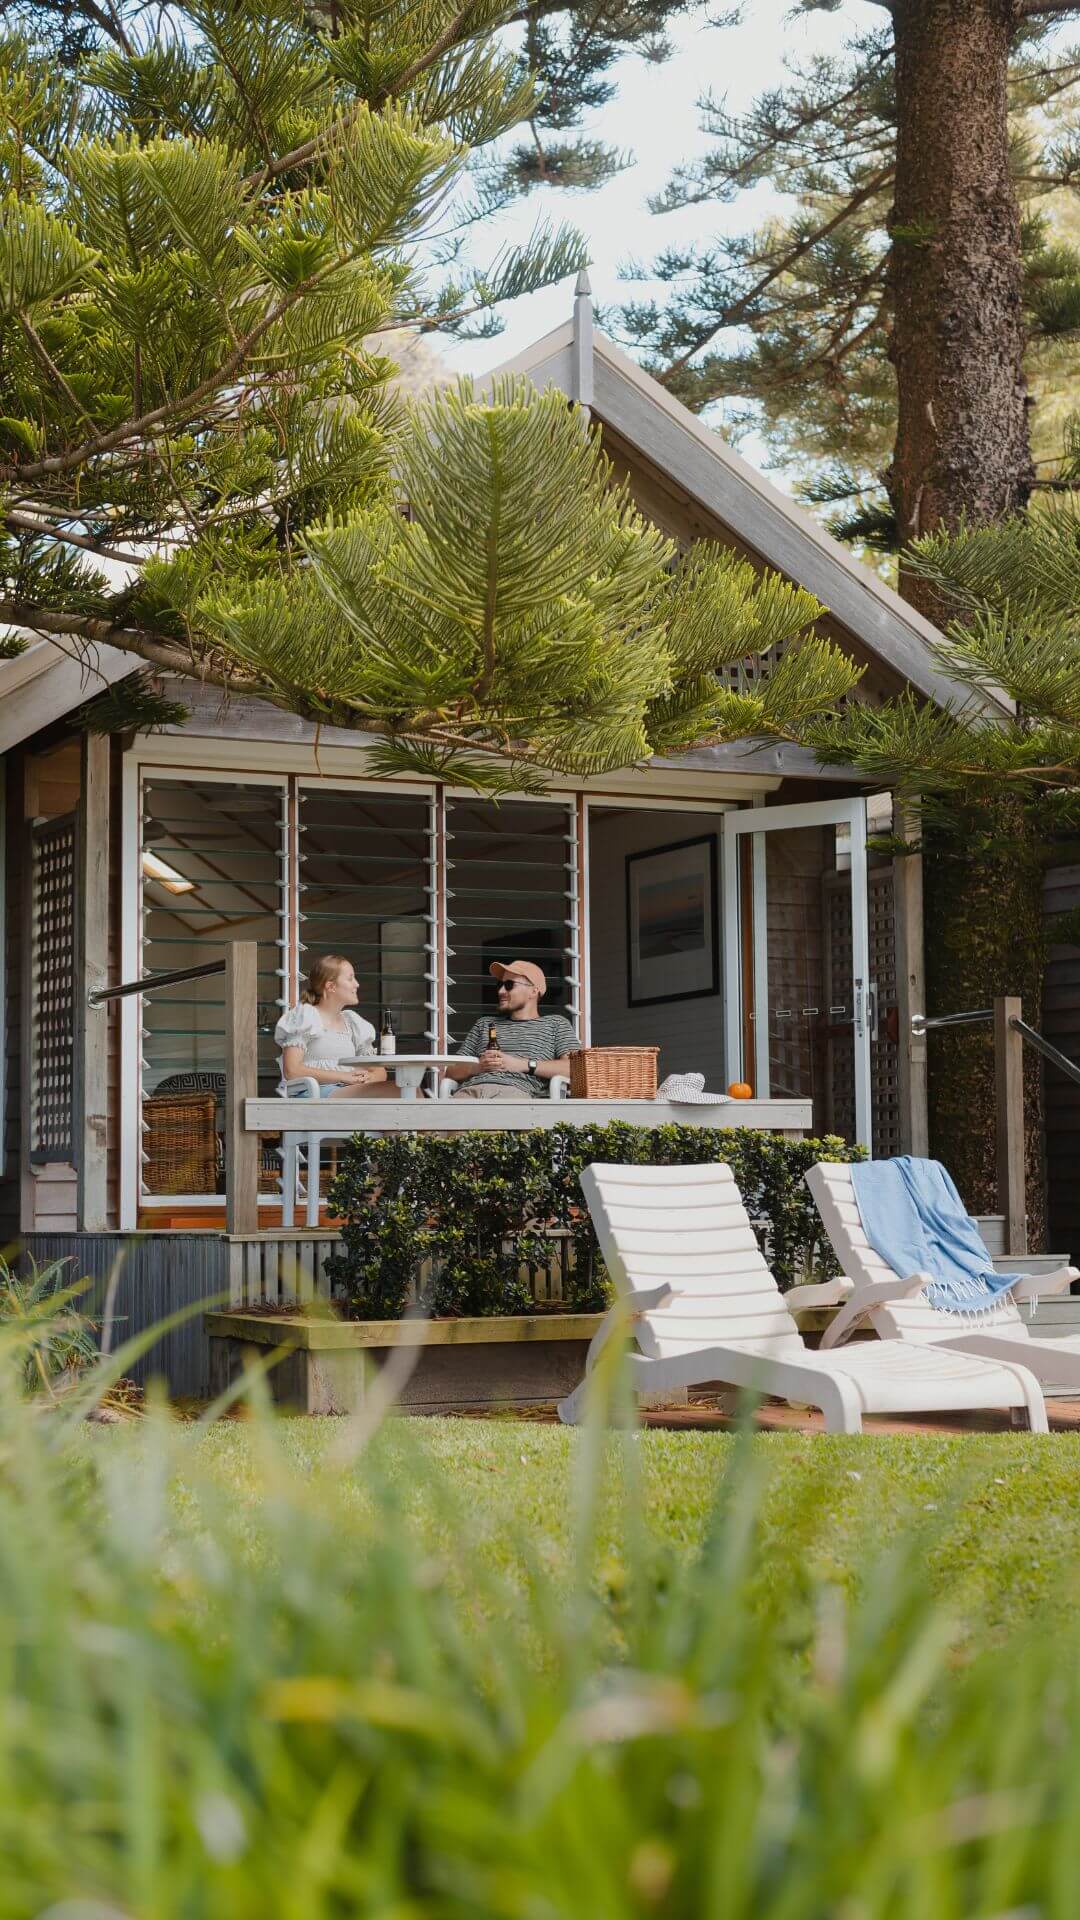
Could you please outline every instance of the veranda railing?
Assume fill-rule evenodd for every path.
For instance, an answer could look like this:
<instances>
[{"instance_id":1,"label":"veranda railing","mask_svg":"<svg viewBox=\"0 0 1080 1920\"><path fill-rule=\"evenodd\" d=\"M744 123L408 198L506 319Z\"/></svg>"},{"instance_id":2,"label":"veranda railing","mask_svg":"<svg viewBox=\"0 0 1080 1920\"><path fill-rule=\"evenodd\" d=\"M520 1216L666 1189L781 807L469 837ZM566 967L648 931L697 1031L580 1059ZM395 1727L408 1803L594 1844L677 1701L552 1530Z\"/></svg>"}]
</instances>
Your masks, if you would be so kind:
<instances>
[{"instance_id":1,"label":"veranda railing","mask_svg":"<svg viewBox=\"0 0 1080 1920\"><path fill-rule=\"evenodd\" d=\"M1080 1085L1080 1068L1022 1018L1022 1002L1019 996L996 997L992 1007L932 1017L915 1014L912 1018L912 1033L918 1034L993 1021L996 1095L996 1166L999 1209L1004 1217L1004 1251L1008 1256L1028 1253L1023 1076L1023 1050L1025 1043L1070 1079Z\"/></svg>"}]
</instances>

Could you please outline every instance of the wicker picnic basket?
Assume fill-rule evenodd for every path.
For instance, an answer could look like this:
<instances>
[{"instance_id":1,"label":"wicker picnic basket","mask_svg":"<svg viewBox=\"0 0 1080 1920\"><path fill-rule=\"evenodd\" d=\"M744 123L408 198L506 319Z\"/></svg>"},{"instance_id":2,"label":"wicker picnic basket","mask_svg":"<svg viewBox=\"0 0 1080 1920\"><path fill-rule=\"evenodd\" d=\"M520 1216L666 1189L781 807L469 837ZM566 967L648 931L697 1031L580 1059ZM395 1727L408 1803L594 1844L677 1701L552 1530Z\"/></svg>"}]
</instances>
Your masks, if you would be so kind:
<instances>
[{"instance_id":1,"label":"wicker picnic basket","mask_svg":"<svg viewBox=\"0 0 1080 1920\"><path fill-rule=\"evenodd\" d=\"M213 1091L150 1095L143 1103L145 1167L144 1176L146 1192L158 1194L192 1194L215 1193L217 1186L217 1141L216 1124L217 1099Z\"/></svg>"},{"instance_id":2,"label":"wicker picnic basket","mask_svg":"<svg viewBox=\"0 0 1080 1920\"><path fill-rule=\"evenodd\" d=\"M616 1047L583 1049L570 1055L570 1093L572 1098L627 1099L652 1099L656 1096L658 1047Z\"/></svg>"}]
</instances>

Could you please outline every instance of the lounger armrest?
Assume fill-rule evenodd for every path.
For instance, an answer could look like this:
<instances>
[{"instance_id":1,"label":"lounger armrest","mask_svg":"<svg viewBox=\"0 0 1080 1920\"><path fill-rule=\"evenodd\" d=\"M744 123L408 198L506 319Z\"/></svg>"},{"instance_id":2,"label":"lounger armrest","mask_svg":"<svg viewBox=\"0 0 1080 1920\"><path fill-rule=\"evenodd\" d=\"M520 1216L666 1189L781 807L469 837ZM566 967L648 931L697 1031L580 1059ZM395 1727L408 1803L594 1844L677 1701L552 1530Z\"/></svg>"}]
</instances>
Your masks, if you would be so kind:
<instances>
[{"instance_id":1,"label":"lounger armrest","mask_svg":"<svg viewBox=\"0 0 1080 1920\"><path fill-rule=\"evenodd\" d=\"M586 1362L586 1375L590 1372L599 1354L613 1334L626 1332L629 1325L646 1314L666 1306L678 1291L665 1283L655 1288L624 1291L605 1314L587 1349Z\"/></svg>"},{"instance_id":2,"label":"lounger armrest","mask_svg":"<svg viewBox=\"0 0 1080 1920\"><path fill-rule=\"evenodd\" d=\"M785 1296L785 1302L790 1312L794 1314L804 1311L827 1308L843 1304L852 1293L853 1283L845 1276L838 1276L826 1282L811 1284L799 1284L789 1289Z\"/></svg>"},{"instance_id":3,"label":"lounger armrest","mask_svg":"<svg viewBox=\"0 0 1080 1920\"><path fill-rule=\"evenodd\" d=\"M665 1307L676 1295L677 1291L667 1282L649 1289L628 1290L622 1294L616 1306L616 1311L629 1309L631 1318L637 1318L643 1314Z\"/></svg>"},{"instance_id":4,"label":"lounger armrest","mask_svg":"<svg viewBox=\"0 0 1080 1920\"><path fill-rule=\"evenodd\" d=\"M855 1286L848 1300L824 1333L820 1344L823 1350L835 1347L848 1337L858 1324L879 1307L915 1296L932 1283L932 1276L924 1272L917 1272L907 1277L893 1281Z\"/></svg>"},{"instance_id":5,"label":"lounger armrest","mask_svg":"<svg viewBox=\"0 0 1080 1920\"><path fill-rule=\"evenodd\" d=\"M1075 1281L1080 1278L1080 1271L1070 1266L1065 1266L1046 1275L1035 1274L1022 1278L1011 1291L1009 1297L1019 1304L1039 1298L1049 1297L1066 1292Z\"/></svg>"}]
</instances>

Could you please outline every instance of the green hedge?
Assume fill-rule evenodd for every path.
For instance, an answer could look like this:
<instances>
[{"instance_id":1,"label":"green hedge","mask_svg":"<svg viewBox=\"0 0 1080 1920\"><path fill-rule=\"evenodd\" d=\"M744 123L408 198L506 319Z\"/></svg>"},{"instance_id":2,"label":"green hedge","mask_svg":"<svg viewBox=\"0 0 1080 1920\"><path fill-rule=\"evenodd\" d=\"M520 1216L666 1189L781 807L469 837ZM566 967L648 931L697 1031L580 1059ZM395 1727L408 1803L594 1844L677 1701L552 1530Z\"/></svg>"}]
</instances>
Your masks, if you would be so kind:
<instances>
[{"instance_id":1,"label":"green hedge","mask_svg":"<svg viewBox=\"0 0 1080 1920\"><path fill-rule=\"evenodd\" d=\"M519 1314L532 1310L535 1295L524 1268L546 1269L551 1261L551 1230L568 1235L562 1287L564 1304L585 1312L605 1305L609 1286L579 1184L580 1171L593 1161L638 1164L692 1164L720 1159L730 1164L771 1267L785 1290L809 1274L823 1278L836 1270L802 1175L817 1159L852 1160L862 1156L837 1137L793 1141L765 1132L740 1129L709 1131L689 1126L639 1127L620 1122L592 1127L564 1125L521 1132L355 1136L328 1196L343 1225L342 1251L330 1261L330 1277L351 1318L398 1318L406 1311L414 1275L425 1271L424 1304L436 1316Z\"/></svg>"}]
</instances>

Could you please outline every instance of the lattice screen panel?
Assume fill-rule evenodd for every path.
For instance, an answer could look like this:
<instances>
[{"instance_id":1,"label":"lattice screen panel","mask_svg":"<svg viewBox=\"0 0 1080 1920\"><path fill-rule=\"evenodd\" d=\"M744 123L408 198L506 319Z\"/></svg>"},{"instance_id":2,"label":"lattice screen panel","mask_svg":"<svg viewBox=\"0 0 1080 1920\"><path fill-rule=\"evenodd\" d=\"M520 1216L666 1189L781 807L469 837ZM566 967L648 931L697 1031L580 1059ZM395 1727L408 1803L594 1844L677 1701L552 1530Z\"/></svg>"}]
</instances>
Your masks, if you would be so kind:
<instances>
[{"instance_id":1,"label":"lattice screen panel","mask_svg":"<svg viewBox=\"0 0 1080 1920\"><path fill-rule=\"evenodd\" d=\"M70 1163L74 1157L73 1121L76 964L75 951L77 852L77 817L73 814L32 828L31 959L30 971L33 1012L31 1059L31 1095L30 1158L36 1165L51 1162Z\"/></svg>"}]
</instances>

